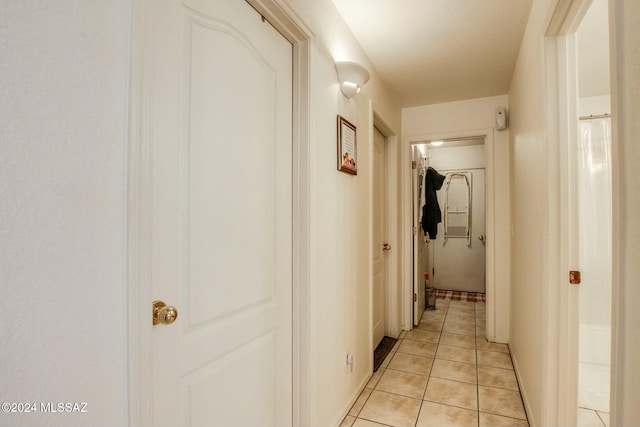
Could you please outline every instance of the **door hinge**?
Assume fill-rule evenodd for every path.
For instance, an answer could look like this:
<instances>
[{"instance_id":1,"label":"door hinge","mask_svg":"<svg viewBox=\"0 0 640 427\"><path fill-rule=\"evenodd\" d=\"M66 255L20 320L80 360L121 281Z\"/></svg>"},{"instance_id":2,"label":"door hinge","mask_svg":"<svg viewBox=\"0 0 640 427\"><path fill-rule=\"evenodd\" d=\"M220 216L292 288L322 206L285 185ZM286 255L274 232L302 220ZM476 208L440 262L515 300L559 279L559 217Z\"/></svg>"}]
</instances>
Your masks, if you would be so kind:
<instances>
[{"instance_id":1,"label":"door hinge","mask_svg":"<svg viewBox=\"0 0 640 427\"><path fill-rule=\"evenodd\" d=\"M416 302L417 302L417 295L415 292L413 295L413 301Z\"/></svg>"},{"instance_id":2,"label":"door hinge","mask_svg":"<svg viewBox=\"0 0 640 427\"><path fill-rule=\"evenodd\" d=\"M432 274L434 277L435 273L435 268L432 268Z\"/></svg>"},{"instance_id":3,"label":"door hinge","mask_svg":"<svg viewBox=\"0 0 640 427\"><path fill-rule=\"evenodd\" d=\"M417 161L412 161L412 169L417 169Z\"/></svg>"},{"instance_id":4,"label":"door hinge","mask_svg":"<svg viewBox=\"0 0 640 427\"><path fill-rule=\"evenodd\" d=\"M414 236L418 235L417 234L417 229L414 225L412 228L413 237Z\"/></svg>"},{"instance_id":5,"label":"door hinge","mask_svg":"<svg viewBox=\"0 0 640 427\"><path fill-rule=\"evenodd\" d=\"M579 271L569 271L569 280L570 284L580 284L581 282L581 272Z\"/></svg>"}]
</instances>

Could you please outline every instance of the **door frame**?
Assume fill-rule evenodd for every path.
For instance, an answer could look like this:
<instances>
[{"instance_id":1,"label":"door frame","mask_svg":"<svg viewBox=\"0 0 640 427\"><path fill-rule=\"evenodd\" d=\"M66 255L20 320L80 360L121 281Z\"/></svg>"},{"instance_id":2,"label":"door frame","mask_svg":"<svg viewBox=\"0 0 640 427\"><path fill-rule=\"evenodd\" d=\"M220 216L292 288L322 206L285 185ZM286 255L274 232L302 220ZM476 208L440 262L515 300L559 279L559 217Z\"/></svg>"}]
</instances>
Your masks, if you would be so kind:
<instances>
[{"instance_id":1,"label":"door frame","mask_svg":"<svg viewBox=\"0 0 640 427\"><path fill-rule=\"evenodd\" d=\"M575 182L575 165L571 161L576 159L575 146L567 141L577 139L577 124L572 124L570 117L577 117L577 95L575 86L568 83L568 76L576 74L575 39L576 34L547 38L545 44L547 83L547 105L548 183L548 200L545 233L547 237L542 293L544 302L542 336L543 355L542 366L544 404L545 408L541 422L546 425L575 425L577 420L578 372L578 288L570 286L567 279L569 270L579 270L577 235L578 218ZM562 193L569 197L561 197Z\"/></svg>"},{"instance_id":2,"label":"door frame","mask_svg":"<svg viewBox=\"0 0 640 427\"><path fill-rule=\"evenodd\" d=\"M491 341L505 341L508 337L498 336L496 325L500 322L507 322L509 317L508 296L508 289L496 289L496 278L497 260L495 254L496 233L495 228L495 212L496 208L495 191L494 144L494 128L485 128L474 130L415 135L404 137L402 155L403 200L402 205L404 223L403 236L403 251L410 255L414 240L413 230L411 189L411 164L412 158L411 147L416 144L432 140L450 140L462 138L484 138L485 152L485 180L486 192L485 196L486 230L486 253L485 264L486 286L486 336ZM403 323L405 329L410 330L413 326L412 312L413 300L413 260L411 255L403 258ZM500 299L506 298L507 304L497 304L498 298L498 290L501 294Z\"/></svg>"},{"instance_id":3,"label":"door frame","mask_svg":"<svg viewBox=\"0 0 640 427\"><path fill-rule=\"evenodd\" d=\"M153 381L151 368L152 326L150 321L151 287L151 189L153 148L149 130L152 117L151 107L152 87L152 43L151 20L154 0L138 0L132 4L131 54L127 170L126 254L127 318L128 420L130 426L152 427L152 393ZM310 340L310 198L310 100L311 32L289 9L277 0L245 0L293 45L293 153L292 164L293 180L292 197L293 275L292 303L293 377L293 425L311 426Z\"/></svg>"}]
</instances>

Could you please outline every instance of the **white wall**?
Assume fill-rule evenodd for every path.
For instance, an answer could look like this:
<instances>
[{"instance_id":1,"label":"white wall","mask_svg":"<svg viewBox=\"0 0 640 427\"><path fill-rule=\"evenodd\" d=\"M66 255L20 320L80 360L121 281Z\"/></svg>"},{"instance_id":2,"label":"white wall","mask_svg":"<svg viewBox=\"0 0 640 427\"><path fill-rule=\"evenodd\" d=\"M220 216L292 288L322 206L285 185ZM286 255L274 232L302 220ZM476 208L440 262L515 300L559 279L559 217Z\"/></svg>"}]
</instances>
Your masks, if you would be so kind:
<instances>
[{"instance_id":1,"label":"white wall","mask_svg":"<svg viewBox=\"0 0 640 427\"><path fill-rule=\"evenodd\" d=\"M545 303L543 296L545 265L546 224L548 189L548 162L545 121L544 36L556 0L534 0L509 93L511 112L510 120L511 182L511 284L511 325L510 346L513 360L519 376L521 389L532 427L541 425L544 411L543 381L546 355L544 351L543 334Z\"/></svg>"},{"instance_id":2,"label":"white wall","mask_svg":"<svg viewBox=\"0 0 640 427\"><path fill-rule=\"evenodd\" d=\"M640 21L640 3L636 0L610 0L610 26L612 30L611 56L612 66L613 164L613 272L614 276L613 303L612 344L614 350L612 361L612 411L611 426L628 426L637 424L640 419L640 407L637 403L640 392L640 360L637 356L640 352L640 335L637 328L640 323L640 290L637 279L640 275L640 264L637 257L640 252L640 186L640 176L637 172L637 166L640 162L640 146L637 142L640 131L640 73L640 33L637 26Z\"/></svg>"},{"instance_id":3,"label":"white wall","mask_svg":"<svg viewBox=\"0 0 640 427\"><path fill-rule=\"evenodd\" d=\"M33 0L3 1L0 16L0 95L0 254L0 395L5 402L86 402L87 414L0 414L0 425L23 426L121 426L127 423L125 260L125 178L129 58L130 2L125 0L93 2L62 0L47 2Z\"/></svg>"},{"instance_id":4,"label":"white wall","mask_svg":"<svg viewBox=\"0 0 640 427\"><path fill-rule=\"evenodd\" d=\"M400 110L382 85L373 68L336 9L331 0L287 0L288 4L314 35L312 42L311 71L311 204L311 332L311 424L319 426L338 426L370 377L372 370L371 323L372 197L373 121L372 106L376 113L395 134L400 135ZM336 118L339 113L357 127L358 176L354 176L337 171ZM365 65L373 75L360 94L350 100L346 99L339 90L334 63L340 60L351 60ZM390 188L390 206L397 206L397 189ZM354 363L352 368L346 364L346 353L354 354ZM399 277L390 277L391 283L399 284ZM392 240L390 244L394 248L400 247ZM399 152L396 145L390 151Z\"/></svg>"},{"instance_id":5,"label":"white wall","mask_svg":"<svg viewBox=\"0 0 640 427\"><path fill-rule=\"evenodd\" d=\"M578 60L577 68L578 72L578 92L580 97L596 97L610 94L609 32L608 17L608 0L591 0L588 9L582 18L576 32L576 40Z\"/></svg>"},{"instance_id":6,"label":"white wall","mask_svg":"<svg viewBox=\"0 0 640 427\"><path fill-rule=\"evenodd\" d=\"M446 170L484 168L486 167L485 148L483 144L478 145L454 147L447 147L446 144L438 148L432 148L429 152L431 166L438 170Z\"/></svg>"},{"instance_id":7,"label":"white wall","mask_svg":"<svg viewBox=\"0 0 640 427\"><path fill-rule=\"evenodd\" d=\"M581 97L578 104L579 112L580 117L592 115L596 115L611 114L611 99L610 95L602 95L604 96L585 97Z\"/></svg>"},{"instance_id":8,"label":"white wall","mask_svg":"<svg viewBox=\"0 0 640 427\"><path fill-rule=\"evenodd\" d=\"M495 217L495 257L498 267L495 272L495 319L487 319L488 330L491 322L495 322L495 335L488 338L501 342L507 342L509 335L509 297L510 289L509 256L509 223L510 219L509 192L509 131L495 131L495 113L498 107L508 108L508 96L497 96L456 102L408 108L402 110L402 123L403 145L410 145L412 141L420 141L423 136L443 135L448 137L465 136L469 134L481 135L490 130L493 138L493 161L495 177Z\"/></svg>"}]
</instances>

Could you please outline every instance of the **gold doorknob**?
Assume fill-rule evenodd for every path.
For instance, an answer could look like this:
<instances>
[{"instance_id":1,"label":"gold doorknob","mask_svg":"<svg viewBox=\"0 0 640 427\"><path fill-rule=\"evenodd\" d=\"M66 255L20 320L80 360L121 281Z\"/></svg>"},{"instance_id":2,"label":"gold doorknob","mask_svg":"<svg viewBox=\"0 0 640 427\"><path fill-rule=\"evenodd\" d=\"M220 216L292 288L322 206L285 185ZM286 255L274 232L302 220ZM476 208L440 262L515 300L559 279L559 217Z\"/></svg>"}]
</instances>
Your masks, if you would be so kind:
<instances>
[{"instance_id":1,"label":"gold doorknob","mask_svg":"<svg viewBox=\"0 0 640 427\"><path fill-rule=\"evenodd\" d=\"M157 300L153 302L153 325L162 324L170 324L174 322L178 316L178 312L176 308L172 306L167 306L163 301Z\"/></svg>"},{"instance_id":2,"label":"gold doorknob","mask_svg":"<svg viewBox=\"0 0 640 427\"><path fill-rule=\"evenodd\" d=\"M383 246L383 251L387 251L391 250L391 245L387 243L384 243Z\"/></svg>"}]
</instances>

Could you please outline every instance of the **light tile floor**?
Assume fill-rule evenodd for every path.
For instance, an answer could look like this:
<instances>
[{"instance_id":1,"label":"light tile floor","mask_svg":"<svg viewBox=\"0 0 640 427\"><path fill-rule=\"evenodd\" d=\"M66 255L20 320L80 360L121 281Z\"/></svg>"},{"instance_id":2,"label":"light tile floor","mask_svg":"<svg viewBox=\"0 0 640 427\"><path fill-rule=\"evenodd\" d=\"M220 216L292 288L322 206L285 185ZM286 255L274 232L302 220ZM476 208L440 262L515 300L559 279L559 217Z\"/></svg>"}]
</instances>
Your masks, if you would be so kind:
<instances>
[{"instance_id":1,"label":"light tile floor","mask_svg":"<svg viewBox=\"0 0 640 427\"><path fill-rule=\"evenodd\" d=\"M609 413L579 407L577 417L578 424L577 422L578 427L609 427L610 424L609 419Z\"/></svg>"},{"instance_id":2,"label":"light tile floor","mask_svg":"<svg viewBox=\"0 0 640 427\"><path fill-rule=\"evenodd\" d=\"M581 362L579 366L579 391L578 402L579 406L578 411L578 427L609 427L609 393L610 371L609 366L600 365Z\"/></svg>"},{"instance_id":3,"label":"light tile floor","mask_svg":"<svg viewBox=\"0 0 640 427\"><path fill-rule=\"evenodd\" d=\"M405 427L439 427L454 426L475 427L502 426L529 427L507 345L487 342L484 338L485 334L485 304L459 301L437 300L437 310L426 311L419 326L408 332L404 332L377 372L373 376L343 421L340 427L369 427L382 426Z\"/></svg>"}]
</instances>

